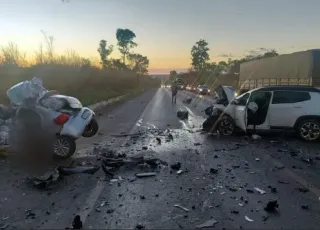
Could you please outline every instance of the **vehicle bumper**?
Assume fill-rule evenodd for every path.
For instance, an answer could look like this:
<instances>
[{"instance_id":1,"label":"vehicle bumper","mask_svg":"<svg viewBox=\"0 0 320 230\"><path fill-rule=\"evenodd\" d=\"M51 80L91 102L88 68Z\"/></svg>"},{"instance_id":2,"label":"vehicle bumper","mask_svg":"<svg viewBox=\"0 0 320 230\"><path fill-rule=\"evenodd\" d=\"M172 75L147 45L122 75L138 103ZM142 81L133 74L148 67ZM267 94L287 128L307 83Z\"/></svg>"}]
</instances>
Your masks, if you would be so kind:
<instances>
[{"instance_id":1,"label":"vehicle bumper","mask_svg":"<svg viewBox=\"0 0 320 230\"><path fill-rule=\"evenodd\" d=\"M95 113L90 109L86 107L83 107L75 116L71 116L67 123L63 125L60 135L66 135L71 137L75 139L77 139L81 137L86 127L90 122L95 115Z\"/></svg>"}]
</instances>

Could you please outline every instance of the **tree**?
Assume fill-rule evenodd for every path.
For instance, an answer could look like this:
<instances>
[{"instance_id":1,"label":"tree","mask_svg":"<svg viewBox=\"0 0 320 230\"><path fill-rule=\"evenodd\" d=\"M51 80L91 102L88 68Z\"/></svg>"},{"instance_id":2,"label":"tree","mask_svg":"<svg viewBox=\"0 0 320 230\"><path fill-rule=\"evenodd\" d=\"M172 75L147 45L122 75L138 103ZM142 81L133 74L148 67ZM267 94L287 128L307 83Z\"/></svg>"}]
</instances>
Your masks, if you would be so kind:
<instances>
[{"instance_id":1,"label":"tree","mask_svg":"<svg viewBox=\"0 0 320 230\"><path fill-rule=\"evenodd\" d=\"M275 49L269 49L261 48L259 49L263 51L262 54L260 50L260 52L254 52L251 54L246 56L242 61L247 61L256 60L272 57L277 56L279 55Z\"/></svg>"},{"instance_id":2,"label":"tree","mask_svg":"<svg viewBox=\"0 0 320 230\"><path fill-rule=\"evenodd\" d=\"M279 56L278 52L274 49L270 49L260 48L260 52L255 52L257 51L252 52L252 54L246 56L240 59L231 60L230 58L228 61L228 66L231 67L236 67L238 64L238 66L242 63L255 60L258 60L271 57ZM263 52L261 54L261 50L265 52Z\"/></svg>"},{"instance_id":3,"label":"tree","mask_svg":"<svg viewBox=\"0 0 320 230\"><path fill-rule=\"evenodd\" d=\"M274 49L272 49L264 53L263 57L265 58L279 56L278 52Z\"/></svg>"},{"instance_id":4,"label":"tree","mask_svg":"<svg viewBox=\"0 0 320 230\"><path fill-rule=\"evenodd\" d=\"M113 45L109 45L111 46L107 47L107 41L105 40L101 40L99 44L99 47L97 51L99 52L100 57L101 61L100 63L104 69L105 68L111 63L108 60L108 56L112 53L113 49Z\"/></svg>"},{"instance_id":5,"label":"tree","mask_svg":"<svg viewBox=\"0 0 320 230\"><path fill-rule=\"evenodd\" d=\"M228 66L227 62L223 61L221 61L217 64L223 67L227 67Z\"/></svg>"},{"instance_id":6,"label":"tree","mask_svg":"<svg viewBox=\"0 0 320 230\"><path fill-rule=\"evenodd\" d=\"M195 43L196 44L192 47L191 51L192 67L197 71L204 71L207 66L207 61L211 60L210 59L208 51L209 51L208 44L205 40L202 39Z\"/></svg>"},{"instance_id":7,"label":"tree","mask_svg":"<svg viewBox=\"0 0 320 230\"><path fill-rule=\"evenodd\" d=\"M126 70L129 68L119 59L111 59L110 64L111 68L113 68L117 70L124 71L122 70Z\"/></svg>"},{"instance_id":8,"label":"tree","mask_svg":"<svg viewBox=\"0 0 320 230\"><path fill-rule=\"evenodd\" d=\"M149 61L147 57L140 54L129 54L128 58L130 63L130 67L132 71L133 71L138 75L143 75L148 73Z\"/></svg>"},{"instance_id":9,"label":"tree","mask_svg":"<svg viewBox=\"0 0 320 230\"><path fill-rule=\"evenodd\" d=\"M124 65L126 62L126 58L130 53L130 49L135 47L138 45L133 40L136 36L134 32L128 29L122 29L118 28L116 32L116 38L118 41L119 50L122 55Z\"/></svg>"}]
</instances>

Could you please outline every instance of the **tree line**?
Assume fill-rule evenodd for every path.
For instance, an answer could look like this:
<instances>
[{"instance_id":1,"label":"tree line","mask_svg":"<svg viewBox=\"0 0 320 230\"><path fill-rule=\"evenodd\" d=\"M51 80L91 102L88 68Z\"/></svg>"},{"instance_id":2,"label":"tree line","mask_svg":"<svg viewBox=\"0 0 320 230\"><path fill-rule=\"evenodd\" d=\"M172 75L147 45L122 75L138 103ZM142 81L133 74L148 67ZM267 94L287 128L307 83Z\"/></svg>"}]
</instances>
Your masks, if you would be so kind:
<instances>
[{"instance_id":1,"label":"tree line","mask_svg":"<svg viewBox=\"0 0 320 230\"><path fill-rule=\"evenodd\" d=\"M27 58L26 54L21 52L17 45L11 42L6 46L0 47L0 67L28 67L38 65L62 65L77 68L94 68L95 66L90 60L90 59L82 57L73 50L66 50L64 54L58 55L54 53L54 38L42 30L41 29L44 39L45 45L40 44L39 49L34 54L34 60ZM120 59L114 59L110 57L114 49L113 45L108 46L106 40L100 40L97 50L100 58L100 67L103 69L107 68L122 71L132 71L139 75L144 75L148 73L149 59L141 54L133 52L133 49L139 45L133 40L137 37L134 32L128 29L122 29L118 28L116 32L117 46L122 56Z\"/></svg>"},{"instance_id":2,"label":"tree line","mask_svg":"<svg viewBox=\"0 0 320 230\"><path fill-rule=\"evenodd\" d=\"M170 71L169 79L172 80L179 76L186 78L194 78L193 81L198 81L196 80L205 77L203 76L210 77L217 77L224 73L229 72L230 74L230 69L245 62L271 57L278 56L278 52L274 49L270 49L260 48L260 52L254 52L239 59L233 59L229 58L228 61L221 61L217 63L215 62L210 62L210 57L209 53L210 49L207 40L201 39L192 46L191 51L191 67L187 73L183 73L179 74L174 70Z\"/></svg>"},{"instance_id":3,"label":"tree line","mask_svg":"<svg viewBox=\"0 0 320 230\"><path fill-rule=\"evenodd\" d=\"M116 69L121 71L126 70L131 70L140 75L148 74L149 60L147 57L137 53L136 53L131 50L139 45L133 40L137 37L134 32L128 29L124 29L118 28L116 32L116 36L118 49L122 56L120 59L113 59L108 57L112 54L114 48L113 44L108 46L106 40L101 40L99 44L98 50L97 50L100 56L100 63L103 68L111 68Z\"/></svg>"}]
</instances>

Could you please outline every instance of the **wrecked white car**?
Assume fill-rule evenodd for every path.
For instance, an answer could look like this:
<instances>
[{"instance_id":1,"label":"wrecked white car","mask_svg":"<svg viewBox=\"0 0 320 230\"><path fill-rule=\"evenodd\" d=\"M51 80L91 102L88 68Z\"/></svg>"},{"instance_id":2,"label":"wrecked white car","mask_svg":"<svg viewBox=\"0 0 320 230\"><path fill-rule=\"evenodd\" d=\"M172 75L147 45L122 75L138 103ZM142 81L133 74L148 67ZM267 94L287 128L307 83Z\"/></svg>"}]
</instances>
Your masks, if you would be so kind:
<instances>
[{"instance_id":1,"label":"wrecked white car","mask_svg":"<svg viewBox=\"0 0 320 230\"><path fill-rule=\"evenodd\" d=\"M35 129L49 130L55 137L52 150L55 155L61 158L67 158L73 155L76 149L76 140L82 136L85 137L93 137L97 132L99 127L95 118L95 114L91 109L82 106L81 102L77 99L73 97L58 94L56 91L47 91L42 85L42 80L38 78L34 78L30 81L21 82L11 87L7 92L8 98L9 98L14 112L12 114L12 126L16 131L18 133L23 133Z\"/></svg>"},{"instance_id":2,"label":"wrecked white car","mask_svg":"<svg viewBox=\"0 0 320 230\"><path fill-rule=\"evenodd\" d=\"M223 135L232 135L237 127L246 132L250 130L261 130L268 131L285 130L290 129L296 131L303 140L310 141L315 141L319 139L320 135L320 108L319 104L320 96L320 90L314 87L302 86L272 86L257 88L249 91L237 97L234 97L234 90L229 86L219 86L216 91L218 95L218 99L213 106L207 108L205 111L208 117L203 124L203 129L207 131L218 131Z\"/></svg>"}]
</instances>

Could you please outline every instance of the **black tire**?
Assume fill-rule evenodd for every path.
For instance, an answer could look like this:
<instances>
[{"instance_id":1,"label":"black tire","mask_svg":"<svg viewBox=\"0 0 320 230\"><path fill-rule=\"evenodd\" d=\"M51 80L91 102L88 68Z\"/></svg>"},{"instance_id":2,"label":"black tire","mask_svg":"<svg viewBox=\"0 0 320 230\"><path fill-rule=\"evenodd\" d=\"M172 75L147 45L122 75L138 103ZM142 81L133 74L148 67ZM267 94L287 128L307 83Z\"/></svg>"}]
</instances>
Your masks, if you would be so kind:
<instances>
[{"instance_id":1,"label":"black tire","mask_svg":"<svg viewBox=\"0 0 320 230\"><path fill-rule=\"evenodd\" d=\"M76 149L76 143L74 139L68 136L66 136L60 135L62 136L57 136L55 141L53 144L53 152L55 157L62 159L66 159L72 156L74 153ZM63 150L64 148L65 150L65 151ZM64 146L66 147L63 147Z\"/></svg>"},{"instance_id":2,"label":"black tire","mask_svg":"<svg viewBox=\"0 0 320 230\"><path fill-rule=\"evenodd\" d=\"M234 120L228 116L224 116L218 121L216 129L218 130L220 134L226 136L230 136L234 134L236 127Z\"/></svg>"},{"instance_id":3,"label":"black tire","mask_svg":"<svg viewBox=\"0 0 320 230\"><path fill-rule=\"evenodd\" d=\"M96 119L94 117L87 126L84 131L82 135L83 137L87 137L88 138L93 136L97 133L99 129L99 125Z\"/></svg>"},{"instance_id":4,"label":"black tire","mask_svg":"<svg viewBox=\"0 0 320 230\"><path fill-rule=\"evenodd\" d=\"M305 140L306 141L311 142L319 140L320 136L320 122L316 120L312 119L307 119L300 121L298 127L297 126L297 131L301 139Z\"/></svg>"}]
</instances>

